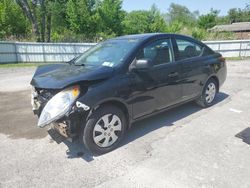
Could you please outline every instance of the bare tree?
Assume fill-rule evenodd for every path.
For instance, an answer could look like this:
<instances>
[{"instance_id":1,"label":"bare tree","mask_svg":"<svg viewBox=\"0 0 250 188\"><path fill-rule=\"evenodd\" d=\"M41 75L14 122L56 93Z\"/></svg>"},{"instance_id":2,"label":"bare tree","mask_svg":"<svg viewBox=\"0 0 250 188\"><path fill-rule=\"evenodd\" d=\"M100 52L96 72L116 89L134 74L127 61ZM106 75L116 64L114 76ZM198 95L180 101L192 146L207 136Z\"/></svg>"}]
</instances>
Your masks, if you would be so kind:
<instances>
[{"instance_id":1,"label":"bare tree","mask_svg":"<svg viewBox=\"0 0 250 188\"><path fill-rule=\"evenodd\" d=\"M21 8L26 17L28 18L31 23L32 27L32 30L36 37L37 41L38 41L42 40L40 38L40 33L38 24L36 15L35 11L37 4L37 0L32 0L30 5L27 0L16 0L17 3Z\"/></svg>"},{"instance_id":2,"label":"bare tree","mask_svg":"<svg viewBox=\"0 0 250 188\"><path fill-rule=\"evenodd\" d=\"M16 0L17 3L21 8L24 14L28 19L30 22L32 26L32 31L38 42L46 42L44 41L50 42L51 30L51 23L52 17L50 9L47 7L49 7L48 0ZM41 16L38 19L37 14L39 12Z\"/></svg>"},{"instance_id":3,"label":"bare tree","mask_svg":"<svg viewBox=\"0 0 250 188\"><path fill-rule=\"evenodd\" d=\"M44 43L45 41L46 23L46 11L45 0L40 0L41 12L41 39Z\"/></svg>"},{"instance_id":4,"label":"bare tree","mask_svg":"<svg viewBox=\"0 0 250 188\"><path fill-rule=\"evenodd\" d=\"M49 42L51 41L51 32L52 18L51 12L49 11L47 15L47 28L46 26L47 32L47 37L46 41Z\"/></svg>"}]
</instances>

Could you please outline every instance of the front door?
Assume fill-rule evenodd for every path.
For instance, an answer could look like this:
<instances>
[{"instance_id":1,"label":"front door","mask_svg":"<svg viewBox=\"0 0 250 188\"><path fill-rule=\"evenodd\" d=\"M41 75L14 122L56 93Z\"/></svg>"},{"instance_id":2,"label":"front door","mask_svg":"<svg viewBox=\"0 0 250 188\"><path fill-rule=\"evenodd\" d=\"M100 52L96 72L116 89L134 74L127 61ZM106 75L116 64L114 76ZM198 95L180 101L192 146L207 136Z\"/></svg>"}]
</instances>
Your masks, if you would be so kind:
<instances>
[{"instance_id":1,"label":"front door","mask_svg":"<svg viewBox=\"0 0 250 188\"><path fill-rule=\"evenodd\" d=\"M133 71L129 74L132 74L132 98L131 102L133 105L133 115L135 119L140 117L162 109L177 103L181 98L181 87L179 83L180 77L181 65L177 63L173 62L173 53L171 40L167 38L153 41L147 44L137 52L136 60L141 59L149 59L153 61L155 65L150 69L141 71Z\"/></svg>"}]
</instances>

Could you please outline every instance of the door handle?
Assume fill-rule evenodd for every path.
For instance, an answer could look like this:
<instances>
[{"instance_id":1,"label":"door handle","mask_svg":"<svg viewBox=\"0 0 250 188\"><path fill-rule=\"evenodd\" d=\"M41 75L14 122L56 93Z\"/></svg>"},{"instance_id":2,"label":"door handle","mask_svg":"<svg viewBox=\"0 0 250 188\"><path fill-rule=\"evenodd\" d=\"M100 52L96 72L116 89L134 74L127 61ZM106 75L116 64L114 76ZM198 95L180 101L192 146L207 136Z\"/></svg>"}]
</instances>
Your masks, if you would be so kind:
<instances>
[{"instance_id":1,"label":"door handle","mask_svg":"<svg viewBox=\"0 0 250 188\"><path fill-rule=\"evenodd\" d=\"M169 74L168 77L172 78L178 76L178 72L173 72Z\"/></svg>"}]
</instances>

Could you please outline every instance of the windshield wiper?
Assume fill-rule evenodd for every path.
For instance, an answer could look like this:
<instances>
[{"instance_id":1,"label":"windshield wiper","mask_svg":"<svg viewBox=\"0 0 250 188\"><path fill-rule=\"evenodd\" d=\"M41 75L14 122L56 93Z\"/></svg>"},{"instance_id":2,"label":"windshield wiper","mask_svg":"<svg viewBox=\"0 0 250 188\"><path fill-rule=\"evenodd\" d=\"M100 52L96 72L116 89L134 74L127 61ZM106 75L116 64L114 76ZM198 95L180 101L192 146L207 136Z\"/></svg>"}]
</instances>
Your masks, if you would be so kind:
<instances>
[{"instance_id":1,"label":"windshield wiper","mask_svg":"<svg viewBox=\"0 0 250 188\"><path fill-rule=\"evenodd\" d=\"M69 61L65 63L71 64L70 65L74 64L75 60L76 60L81 56L77 56L75 57Z\"/></svg>"},{"instance_id":2,"label":"windshield wiper","mask_svg":"<svg viewBox=\"0 0 250 188\"><path fill-rule=\"evenodd\" d=\"M81 64L73 64L76 66L85 66L85 64L83 63Z\"/></svg>"}]
</instances>

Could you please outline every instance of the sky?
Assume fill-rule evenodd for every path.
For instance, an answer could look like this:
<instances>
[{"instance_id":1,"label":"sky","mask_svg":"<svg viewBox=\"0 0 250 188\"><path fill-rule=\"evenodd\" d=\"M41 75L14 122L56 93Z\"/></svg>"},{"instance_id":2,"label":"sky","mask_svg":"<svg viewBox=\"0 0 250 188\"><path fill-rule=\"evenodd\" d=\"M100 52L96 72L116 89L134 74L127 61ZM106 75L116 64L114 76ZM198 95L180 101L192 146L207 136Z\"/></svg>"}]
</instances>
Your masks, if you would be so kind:
<instances>
[{"instance_id":1,"label":"sky","mask_svg":"<svg viewBox=\"0 0 250 188\"><path fill-rule=\"evenodd\" d=\"M213 8L217 10L220 10L220 14L221 16L226 15L229 9L234 8L243 8L247 5L245 4L250 4L250 0L123 0L123 9L130 12L130 11L135 10L146 10L150 9L151 5L154 3L161 11L163 13L167 12L168 8L171 3L175 3L180 4L185 6L191 11L199 10L200 14L205 14L209 12L211 8Z\"/></svg>"}]
</instances>

